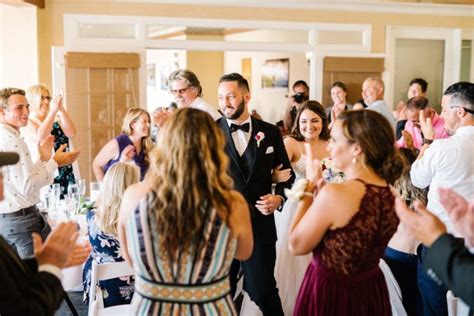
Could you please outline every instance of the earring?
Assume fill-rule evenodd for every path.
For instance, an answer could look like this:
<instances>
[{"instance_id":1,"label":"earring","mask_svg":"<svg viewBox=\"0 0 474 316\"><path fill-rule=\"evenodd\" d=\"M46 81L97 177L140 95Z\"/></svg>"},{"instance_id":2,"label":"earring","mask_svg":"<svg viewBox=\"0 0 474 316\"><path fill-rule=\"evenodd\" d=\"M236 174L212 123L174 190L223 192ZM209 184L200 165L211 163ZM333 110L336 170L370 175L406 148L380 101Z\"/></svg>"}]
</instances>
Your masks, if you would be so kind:
<instances>
[{"instance_id":1,"label":"earring","mask_svg":"<svg viewBox=\"0 0 474 316\"><path fill-rule=\"evenodd\" d=\"M357 163L357 159L355 155L352 159L352 163L355 164Z\"/></svg>"}]
</instances>

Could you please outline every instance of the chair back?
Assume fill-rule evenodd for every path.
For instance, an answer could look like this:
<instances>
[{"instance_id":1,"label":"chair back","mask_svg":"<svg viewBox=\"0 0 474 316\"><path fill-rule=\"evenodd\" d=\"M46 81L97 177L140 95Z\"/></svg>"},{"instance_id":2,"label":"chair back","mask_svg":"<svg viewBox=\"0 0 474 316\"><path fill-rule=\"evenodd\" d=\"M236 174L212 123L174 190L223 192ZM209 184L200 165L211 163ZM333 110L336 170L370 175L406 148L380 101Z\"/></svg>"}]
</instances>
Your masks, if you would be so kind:
<instances>
[{"instance_id":1,"label":"chair back","mask_svg":"<svg viewBox=\"0 0 474 316\"><path fill-rule=\"evenodd\" d=\"M88 315L93 316L97 315L101 309L104 309L104 304L102 294L98 282L101 281L120 277L127 276L135 275L134 269L128 263L124 261L120 262L102 263L98 263L94 260L92 263L91 278L91 282L89 294L89 308Z\"/></svg>"}]
</instances>

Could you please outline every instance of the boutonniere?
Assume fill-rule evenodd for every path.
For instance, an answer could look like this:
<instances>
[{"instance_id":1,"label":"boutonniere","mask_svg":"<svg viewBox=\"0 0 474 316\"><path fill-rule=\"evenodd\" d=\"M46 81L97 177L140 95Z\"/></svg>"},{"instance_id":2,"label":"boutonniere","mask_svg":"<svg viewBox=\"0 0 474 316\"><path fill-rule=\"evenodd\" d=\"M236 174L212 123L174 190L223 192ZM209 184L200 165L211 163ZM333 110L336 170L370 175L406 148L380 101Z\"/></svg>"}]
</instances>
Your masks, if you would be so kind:
<instances>
[{"instance_id":1,"label":"boutonniere","mask_svg":"<svg viewBox=\"0 0 474 316\"><path fill-rule=\"evenodd\" d=\"M259 147L261 142L265 137L265 134L261 131L257 133L255 137L255 139L257 143L257 147Z\"/></svg>"}]
</instances>

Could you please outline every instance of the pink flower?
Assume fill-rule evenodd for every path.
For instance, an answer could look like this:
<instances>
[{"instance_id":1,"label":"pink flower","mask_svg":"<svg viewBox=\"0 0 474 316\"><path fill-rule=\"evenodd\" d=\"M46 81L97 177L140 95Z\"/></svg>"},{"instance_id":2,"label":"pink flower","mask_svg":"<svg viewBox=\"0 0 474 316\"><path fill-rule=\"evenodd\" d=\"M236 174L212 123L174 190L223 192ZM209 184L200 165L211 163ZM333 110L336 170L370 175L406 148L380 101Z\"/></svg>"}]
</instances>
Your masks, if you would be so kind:
<instances>
[{"instance_id":1,"label":"pink flower","mask_svg":"<svg viewBox=\"0 0 474 316\"><path fill-rule=\"evenodd\" d=\"M260 142L265 138L265 134L261 131L257 133L255 137L255 139L257 143L257 147L258 147L260 146Z\"/></svg>"}]
</instances>

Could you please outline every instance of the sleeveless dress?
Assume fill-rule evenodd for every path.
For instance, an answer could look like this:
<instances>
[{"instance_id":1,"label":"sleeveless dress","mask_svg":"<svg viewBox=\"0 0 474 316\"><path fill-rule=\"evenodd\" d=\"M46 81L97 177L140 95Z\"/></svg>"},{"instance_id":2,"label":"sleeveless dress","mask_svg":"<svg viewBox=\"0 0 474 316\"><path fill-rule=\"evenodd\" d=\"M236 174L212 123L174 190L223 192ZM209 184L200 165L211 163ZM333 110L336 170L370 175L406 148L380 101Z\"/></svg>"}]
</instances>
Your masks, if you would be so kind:
<instances>
[{"instance_id":1,"label":"sleeveless dress","mask_svg":"<svg viewBox=\"0 0 474 316\"><path fill-rule=\"evenodd\" d=\"M306 272L297 298L294 315L362 315L391 315L391 309L388 291L384 276L379 267L379 259L383 257L384 251L390 239L396 230L399 221L395 213L393 197L388 186L385 187L364 183L366 191L360 203L359 210L350 220L346 226L333 230L327 231L319 245L313 250L313 258Z\"/></svg>"},{"instance_id":2,"label":"sleeveless dress","mask_svg":"<svg viewBox=\"0 0 474 316\"><path fill-rule=\"evenodd\" d=\"M54 183L59 183L61 188L61 195L67 194L68 185L76 183L73 171L73 164L64 166L58 167L58 176L54 178ZM65 135L61 127L58 122L54 122L51 133L55 137L54 148L54 152L63 144L67 144L65 151L69 151L70 150L68 137Z\"/></svg>"},{"instance_id":3,"label":"sleeveless dress","mask_svg":"<svg viewBox=\"0 0 474 316\"><path fill-rule=\"evenodd\" d=\"M275 270L274 274L281 301L284 314L288 316L292 315L299 289L305 273L312 257L311 254L300 256L293 255L289 250L289 236L291 223L296 212L299 201L288 199L285 203L281 212L275 212L274 214L277 233ZM321 160L321 165L325 182L332 183L340 183L344 181L344 174L340 171L332 167L329 157ZM250 300L249 296L245 294L240 315L245 316L259 316L263 314L255 303ZM295 182L305 177L307 156L301 153L299 160L291 164L293 170L296 176Z\"/></svg>"},{"instance_id":4,"label":"sleeveless dress","mask_svg":"<svg viewBox=\"0 0 474 316\"><path fill-rule=\"evenodd\" d=\"M123 150L129 145L134 146L128 135L123 133L118 136L114 139L117 141L119 148L119 153L117 158L109 160L103 167L104 175L107 171L111 166L120 161L120 158ZM148 165L146 164L145 157L145 153L142 148L140 152L133 157L133 160L140 169L141 179L142 181L148 169Z\"/></svg>"},{"instance_id":5,"label":"sleeveless dress","mask_svg":"<svg viewBox=\"0 0 474 316\"><path fill-rule=\"evenodd\" d=\"M89 299L89 294L91 283L91 277L92 263L94 260L98 263L119 262L125 261L121 254L121 249L120 244L117 238L100 230L95 221L95 213L93 209L90 209L86 216L87 222L89 241L92 247L92 251L87 259L83 269L83 281L84 293L83 302L87 303ZM106 307L124 304L130 304L134 291L134 277L126 277L116 278L107 280L99 281L99 287L101 288L104 300L104 306Z\"/></svg>"},{"instance_id":6,"label":"sleeveless dress","mask_svg":"<svg viewBox=\"0 0 474 316\"><path fill-rule=\"evenodd\" d=\"M128 250L136 272L135 294L132 300L131 315L237 315L230 292L229 270L236 251L237 239L232 237L230 229L218 216L214 209L205 224L206 243L201 252L197 254L192 247L181 252L176 255L177 260L173 262L161 245L157 227L157 218L153 210L148 209L148 202L154 193L150 193L147 198L142 199L139 206L126 222Z\"/></svg>"}]
</instances>

